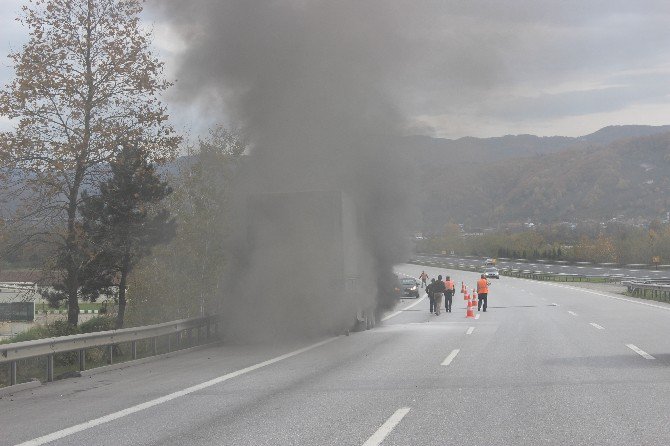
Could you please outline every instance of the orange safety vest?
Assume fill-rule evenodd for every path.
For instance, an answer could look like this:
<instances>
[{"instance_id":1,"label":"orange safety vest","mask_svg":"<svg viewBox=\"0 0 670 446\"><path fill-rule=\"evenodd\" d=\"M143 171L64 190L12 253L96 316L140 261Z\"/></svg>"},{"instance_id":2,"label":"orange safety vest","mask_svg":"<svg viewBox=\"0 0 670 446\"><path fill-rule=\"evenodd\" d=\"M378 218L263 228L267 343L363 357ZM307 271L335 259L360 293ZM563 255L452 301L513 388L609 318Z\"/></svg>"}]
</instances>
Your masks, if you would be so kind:
<instances>
[{"instance_id":1,"label":"orange safety vest","mask_svg":"<svg viewBox=\"0 0 670 446\"><path fill-rule=\"evenodd\" d=\"M479 279L477 282L477 293L479 294L488 293L488 284L486 279Z\"/></svg>"},{"instance_id":2,"label":"orange safety vest","mask_svg":"<svg viewBox=\"0 0 670 446\"><path fill-rule=\"evenodd\" d=\"M448 290L454 290L455 288L454 282L451 280L447 281L445 281L445 284Z\"/></svg>"}]
</instances>

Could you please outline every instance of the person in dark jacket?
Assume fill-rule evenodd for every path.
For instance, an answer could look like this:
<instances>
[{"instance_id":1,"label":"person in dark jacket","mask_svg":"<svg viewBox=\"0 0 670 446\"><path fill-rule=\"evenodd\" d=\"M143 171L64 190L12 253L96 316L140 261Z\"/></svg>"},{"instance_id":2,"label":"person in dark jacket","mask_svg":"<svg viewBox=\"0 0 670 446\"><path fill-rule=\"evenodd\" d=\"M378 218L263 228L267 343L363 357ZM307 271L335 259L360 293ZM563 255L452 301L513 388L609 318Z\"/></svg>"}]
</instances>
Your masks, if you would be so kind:
<instances>
[{"instance_id":1,"label":"person in dark jacket","mask_svg":"<svg viewBox=\"0 0 670 446\"><path fill-rule=\"evenodd\" d=\"M434 303L434 297L433 293L432 288L435 283L435 279L433 277L430 284L426 285L426 292L428 296L430 304L430 312L433 313L435 304Z\"/></svg>"},{"instance_id":2,"label":"person in dark jacket","mask_svg":"<svg viewBox=\"0 0 670 446\"><path fill-rule=\"evenodd\" d=\"M442 280L442 276L439 274L437 280L432 284L431 288L433 292L434 308L435 314L439 316L440 312L440 309L446 288L445 284Z\"/></svg>"}]
</instances>

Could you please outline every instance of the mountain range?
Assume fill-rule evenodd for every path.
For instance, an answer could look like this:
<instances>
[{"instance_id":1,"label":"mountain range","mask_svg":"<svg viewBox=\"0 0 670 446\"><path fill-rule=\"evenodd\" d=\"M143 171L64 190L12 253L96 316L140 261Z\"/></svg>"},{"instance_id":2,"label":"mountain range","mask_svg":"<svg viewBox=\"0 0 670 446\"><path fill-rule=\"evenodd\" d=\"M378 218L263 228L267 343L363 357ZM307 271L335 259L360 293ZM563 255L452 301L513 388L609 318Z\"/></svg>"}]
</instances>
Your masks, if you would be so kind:
<instances>
[{"instance_id":1,"label":"mountain range","mask_svg":"<svg viewBox=\"0 0 670 446\"><path fill-rule=\"evenodd\" d=\"M670 126L611 126L582 137L539 137L531 135L506 136L495 138L463 138L456 140L445 140L423 137L407 137L406 147L412 154L420 173L419 190L424 199L421 206L422 230L429 233L439 232L447 222L460 223L477 228L499 227L511 223L529 221L544 223L591 220L600 221L615 219L626 221L642 221L666 217L670 207Z\"/></svg>"}]
</instances>

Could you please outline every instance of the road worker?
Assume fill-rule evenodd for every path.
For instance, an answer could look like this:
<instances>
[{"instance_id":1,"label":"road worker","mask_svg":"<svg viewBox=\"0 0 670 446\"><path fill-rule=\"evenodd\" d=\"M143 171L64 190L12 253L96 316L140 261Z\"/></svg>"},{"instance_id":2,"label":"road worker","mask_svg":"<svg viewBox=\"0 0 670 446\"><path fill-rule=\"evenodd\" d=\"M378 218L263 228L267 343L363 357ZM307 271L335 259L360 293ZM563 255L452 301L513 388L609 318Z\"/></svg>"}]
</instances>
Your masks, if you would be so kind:
<instances>
[{"instance_id":1,"label":"road worker","mask_svg":"<svg viewBox=\"0 0 670 446\"><path fill-rule=\"evenodd\" d=\"M450 276L446 276L445 281L446 292L445 293L445 308L446 312L452 312L452 305L453 297L455 293L455 285L453 281Z\"/></svg>"},{"instance_id":2,"label":"road worker","mask_svg":"<svg viewBox=\"0 0 670 446\"><path fill-rule=\"evenodd\" d=\"M488 287L490 283L486 278L485 274L482 274L480 279L477 282L478 306L478 312L483 308L484 313L487 311L487 307Z\"/></svg>"}]
</instances>

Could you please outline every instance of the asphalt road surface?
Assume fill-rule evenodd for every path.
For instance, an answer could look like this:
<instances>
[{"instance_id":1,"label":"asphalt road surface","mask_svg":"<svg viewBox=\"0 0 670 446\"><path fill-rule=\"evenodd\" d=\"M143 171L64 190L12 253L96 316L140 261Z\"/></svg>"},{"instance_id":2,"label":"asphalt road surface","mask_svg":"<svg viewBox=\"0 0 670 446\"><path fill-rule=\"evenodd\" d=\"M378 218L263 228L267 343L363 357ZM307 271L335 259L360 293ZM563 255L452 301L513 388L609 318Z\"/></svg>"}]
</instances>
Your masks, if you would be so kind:
<instances>
[{"instance_id":1,"label":"asphalt road surface","mask_svg":"<svg viewBox=\"0 0 670 446\"><path fill-rule=\"evenodd\" d=\"M534 271L539 271L543 273L564 274L574 274L594 276L623 276L638 279L666 279L670 282L670 270L665 266L659 269L651 269L645 268L641 265L637 266L621 266L609 264L591 264L586 262L575 264L521 261L517 260L498 260L496 266L498 268L516 269ZM423 263L433 264L437 265L444 264L449 268L449 264L455 265L460 264L467 266L472 265L479 267L484 267L484 259L476 258L450 257L426 255L416 255L415 258Z\"/></svg>"},{"instance_id":2,"label":"asphalt road surface","mask_svg":"<svg viewBox=\"0 0 670 446\"><path fill-rule=\"evenodd\" d=\"M221 345L115 371L56 382L0 400L0 444L111 445L635 445L670 445L670 306L560 285L505 277L491 285L488 313L479 313L478 319L467 319L461 294L455 296L453 313L429 314L427 298L404 300L377 329L345 336L266 346ZM449 273L458 284L463 280L473 287L477 274L401 264L398 272L416 277L424 268L430 276Z\"/></svg>"}]
</instances>

